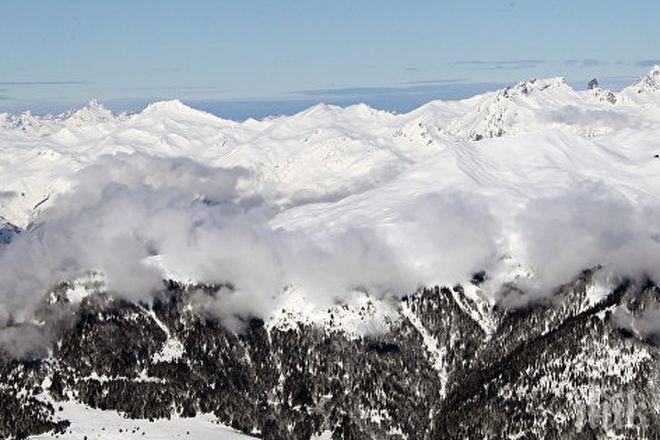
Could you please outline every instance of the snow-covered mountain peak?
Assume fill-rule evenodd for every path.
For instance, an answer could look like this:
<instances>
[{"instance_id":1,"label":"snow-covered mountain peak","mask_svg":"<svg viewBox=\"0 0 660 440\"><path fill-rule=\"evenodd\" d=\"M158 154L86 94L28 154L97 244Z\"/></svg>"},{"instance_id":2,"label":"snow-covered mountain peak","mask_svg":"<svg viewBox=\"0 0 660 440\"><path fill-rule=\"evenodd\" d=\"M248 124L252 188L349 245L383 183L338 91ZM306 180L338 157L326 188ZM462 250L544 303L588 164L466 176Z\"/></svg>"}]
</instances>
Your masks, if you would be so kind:
<instances>
[{"instance_id":1,"label":"snow-covered mountain peak","mask_svg":"<svg viewBox=\"0 0 660 440\"><path fill-rule=\"evenodd\" d=\"M113 119L114 117L113 113L102 105L98 100L92 99L89 103L82 107L66 113L63 117L68 123L83 124L87 124L105 122Z\"/></svg>"},{"instance_id":2,"label":"snow-covered mountain peak","mask_svg":"<svg viewBox=\"0 0 660 440\"><path fill-rule=\"evenodd\" d=\"M331 115L335 114L343 109L339 106L327 104L322 102L313 106L294 115L294 117L317 117Z\"/></svg>"},{"instance_id":3,"label":"snow-covered mountain peak","mask_svg":"<svg viewBox=\"0 0 660 440\"><path fill-rule=\"evenodd\" d=\"M38 134L43 126L44 120L49 121L51 118L42 118L33 114L29 111L26 111L17 116L11 115L7 115L3 124L8 128L15 129L28 133L34 134Z\"/></svg>"},{"instance_id":4,"label":"snow-covered mountain peak","mask_svg":"<svg viewBox=\"0 0 660 440\"><path fill-rule=\"evenodd\" d=\"M544 79L534 79L520 82L514 86L505 88L491 94L482 95L483 99L475 102L476 106L469 110L469 114L455 119L449 127L449 131L462 137L477 141L486 138L500 137L506 133L513 134L529 131L531 127L548 118L541 114L557 107L575 104L578 97L576 93L565 81L563 77L555 77Z\"/></svg>"},{"instance_id":5,"label":"snow-covered mountain peak","mask_svg":"<svg viewBox=\"0 0 660 440\"><path fill-rule=\"evenodd\" d=\"M378 115L386 115L390 114L389 112L378 110L364 103L359 103L348 107L345 109L353 114L366 117L372 117Z\"/></svg>"},{"instance_id":6,"label":"snow-covered mountain peak","mask_svg":"<svg viewBox=\"0 0 660 440\"><path fill-rule=\"evenodd\" d=\"M195 109L185 104L177 99L172 100L160 101L148 105L138 116L154 116L172 119L181 119L200 118L204 119L211 118L218 120L222 120L206 112Z\"/></svg>"},{"instance_id":7,"label":"snow-covered mountain peak","mask_svg":"<svg viewBox=\"0 0 660 440\"><path fill-rule=\"evenodd\" d=\"M646 93L653 93L660 90L660 65L655 65L646 75L640 78L631 86L635 92L639 94Z\"/></svg>"},{"instance_id":8,"label":"snow-covered mountain peak","mask_svg":"<svg viewBox=\"0 0 660 440\"><path fill-rule=\"evenodd\" d=\"M12 122L12 116L8 113L0 113L0 128L7 128L11 126Z\"/></svg>"},{"instance_id":9,"label":"snow-covered mountain peak","mask_svg":"<svg viewBox=\"0 0 660 440\"><path fill-rule=\"evenodd\" d=\"M595 78L588 82L587 87L587 96L590 96L594 98L596 103L600 102L605 103L616 104L617 100L617 94L610 90L601 88L600 84L596 78Z\"/></svg>"},{"instance_id":10,"label":"snow-covered mountain peak","mask_svg":"<svg viewBox=\"0 0 660 440\"><path fill-rule=\"evenodd\" d=\"M172 100L167 100L155 102L150 104L143 110L141 114L166 113L187 113L193 111L197 111L177 99Z\"/></svg>"},{"instance_id":11,"label":"snow-covered mountain peak","mask_svg":"<svg viewBox=\"0 0 660 440\"><path fill-rule=\"evenodd\" d=\"M567 85L563 77L551 77L553 78L539 79L533 79L519 82L519 83L512 87L505 88L502 92L502 96L507 97L526 96L543 91L550 90L571 90L570 86Z\"/></svg>"}]
</instances>

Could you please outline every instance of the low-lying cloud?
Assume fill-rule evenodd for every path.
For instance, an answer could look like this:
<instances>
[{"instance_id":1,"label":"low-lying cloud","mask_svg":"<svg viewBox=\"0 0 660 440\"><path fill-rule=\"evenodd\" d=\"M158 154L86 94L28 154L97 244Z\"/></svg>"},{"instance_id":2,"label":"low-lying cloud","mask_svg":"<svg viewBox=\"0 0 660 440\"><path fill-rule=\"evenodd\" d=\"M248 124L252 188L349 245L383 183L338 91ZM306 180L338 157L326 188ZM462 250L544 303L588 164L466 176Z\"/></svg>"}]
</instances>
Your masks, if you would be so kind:
<instances>
[{"instance_id":1,"label":"low-lying cloud","mask_svg":"<svg viewBox=\"0 0 660 440\"><path fill-rule=\"evenodd\" d=\"M582 270L601 265L614 276L642 277L649 276L660 279L660 227L655 220L660 213L657 208L638 206L616 191L597 182L580 184L571 191L557 196L532 200L518 218L519 239L522 244L521 258L536 271L533 282L544 290L568 281Z\"/></svg>"},{"instance_id":2,"label":"low-lying cloud","mask_svg":"<svg viewBox=\"0 0 660 440\"><path fill-rule=\"evenodd\" d=\"M645 59L647 60L642 60L638 61L635 65L639 67L648 68L652 67L656 65L660 65L660 59Z\"/></svg>"},{"instance_id":3,"label":"low-lying cloud","mask_svg":"<svg viewBox=\"0 0 660 440\"><path fill-rule=\"evenodd\" d=\"M236 329L240 319L251 316L268 317L278 305L278 293L291 284L303 289L311 301L322 306L349 295L357 288L366 289L377 295L404 295L427 283L449 284L468 280L472 273L484 269L490 273L502 270L501 259L511 251L523 266L531 268L536 276L526 282L528 301L545 294L587 268L601 265L614 276L649 276L660 279L660 210L633 203L617 191L594 181L554 196L531 199L504 224L494 214L499 200L452 188L410 198L392 225L363 222L333 232L284 229L272 226L278 208L258 198L245 196L238 190L241 180L252 178L246 170L213 168L188 159L119 154L102 158L79 173L72 191L57 197L29 232L17 235L10 244L0 249L0 327L10 322L29 321L38 301L56 284L95 270L104 274L108 289L127 299L149 301L162 287L162 279L172 276L204 283L232 283L236 290L221 292L210 308L228 327Z\"/></svg>"},{"instance_id":4,"label":"low-lying cloud","mask_svg":"<svg viewBox=\"0 0 660 440\"><path fill-rule=\"evenodd\" d=\"M269 222L278 210L259 199L242 197L237 189L238 181L250 176L245 170L210 168L187 159L168 159L139 155L121 155L103 157L94 165L81 171L73 191L56 198L51 208L45 210L29 233L19 235L0 254L0 326L10 321L27 319L34 305L56 284L95 270L105 275L108 289L130 300L147 300L162 287L162 280L171 275L204 283L232 283L237 289L220 296L215 309L230 327L236 327L235 317L254 315L265 317L276 307L278 293L288 285L298 285L318 305L331 304L334 298L349 295L352 289L364 288L380 295L404 295L430 279L461 279L482 266L484 259L495 252L495 221L483 208L483 201L471 195L458 192L433 194L413 201L394 235L368 225L352 227L334 234L318 235L272 227Z\"/></svg>"},{"instance_id":5,"label":"low-lying cloud","mask_svg":"<svg viewBox=\"0 0 660 440\"><path fill-rule=\"evenodd\" d=\"M564 63L566 66L573 67L578 67L585 68L605 66L610 64L610 62L598 59L589 58L591 59L573 59L565 60Z\"/></svg>"},{"instance_id":6,"label":"low-lying cloud","mask_svg":"<svg viewBox=\"0 0 660 440\"><path fill-rule=\"evenodd\" d=\"M545 60L533 59L521 59L519 60L469 60L459 61L455 63L458 66L462 66L475 69L488 70L511 70L535 68L545 64Z\"/></svg>"}]
</instances>

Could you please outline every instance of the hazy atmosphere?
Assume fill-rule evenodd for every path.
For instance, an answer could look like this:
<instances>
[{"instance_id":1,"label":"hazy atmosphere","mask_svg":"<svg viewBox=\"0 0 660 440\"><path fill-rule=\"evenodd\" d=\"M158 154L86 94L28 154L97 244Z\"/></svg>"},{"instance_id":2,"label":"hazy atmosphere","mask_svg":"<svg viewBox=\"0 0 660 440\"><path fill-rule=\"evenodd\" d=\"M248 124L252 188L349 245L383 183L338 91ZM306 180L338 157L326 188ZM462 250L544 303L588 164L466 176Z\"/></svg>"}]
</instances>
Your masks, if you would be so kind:
<instances>
[{"instance_id":1,"label":"hazy atmosphere","mask_svg":"<svg viewBox=\"0 0 660 440\"><path fill-rule=\"evenodd\" d=\"M364 102L382 110L408 111L430 100L465 98L527 78L561 76L580 89L595 76L608 88L619 89L630 83L643 70L657 63L660 40L660 14L652 1L619 2L615 1L450 1L382 2L377 5L371 2L302 3L293 1L272 2L196 1L192 4L175 1L135 1L91 2L71 0L59 4L48 1L7 2L4 6L0 39L11 43L0 46L0 111L62 112L96 98L115 111L136 111L157 100L177 98L225 118L236 119L295 113L319 101L344 105Z\"/></svg>"}]
</instances>

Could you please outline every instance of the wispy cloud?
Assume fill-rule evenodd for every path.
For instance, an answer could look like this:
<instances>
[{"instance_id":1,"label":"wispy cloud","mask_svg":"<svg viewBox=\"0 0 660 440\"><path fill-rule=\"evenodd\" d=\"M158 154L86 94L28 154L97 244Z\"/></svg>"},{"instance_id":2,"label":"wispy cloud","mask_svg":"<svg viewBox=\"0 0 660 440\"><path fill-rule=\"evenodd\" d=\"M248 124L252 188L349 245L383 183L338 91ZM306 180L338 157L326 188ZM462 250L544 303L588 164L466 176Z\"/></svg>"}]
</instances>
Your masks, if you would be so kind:
<instances>
[{"instance_id":1,"label":"wispy cloud","mask_svg":"<svg viewBox=\"0 0 660 440\"><path fill-rule=\"evenodd\" d=\"M228 88L223 88L215 86L209 86L173 85L164 85L162 86L149 86L113 87L113 89L124 90L161 90L188 91L204 91L221 92L232 91Z\"/></svg>"},{"instance_id":2,"label":"wispy cloud","mask_svg":"<svg viewBox=\"0 0 660 440\"><path fill-rule=\"evenodd\" d=\"M638 61L635 65L639 67L644 67L644 68L656 66L654 65L660 65L660 59L645 59L647 60L642 60Z\"/></svg>"},{"instance_id":3,"label":"wispy cloud","mask_svg":"<svg viewBox=\"0 0 660 440\"><path fill-rule=\"evenodd\" d=\"M440 79L433 79L421 80L409 81L405 84L414 85L431 85L450 84L463 83L467 83L467 80L463 78L444 78Z\"/></svg>"},{"instance_id":4,"label":"wispy cloud","mask_svg":"<svg viewBox=\"0 0 660 440\"><path fill-rule=\"evenodd\" d=\"M581 67L585 68L592 67L603 66L611 64L610 62L602 60L596 59L569 59L564 61L564 64L569 67Z\"/></svg>"},{"instance_id":5,"label":"wispy cloud","mask_svg":"<svg viewBox=\"0 0 660 440\"><path fill-rule=\"evenodd\" d=\"M507 84L487 82L468 82L458 79L440 79L436 80L422 80L408 83L401 86L377 87L362 87L328 88L310 89L291 92L291 95L316 99L321 99L329 103L333 101L376 102L394 102L414 100L419 105L433 99L463 99L490 90L507 86Z\"/></svg>"},{"instance_id":6,"label":"wispy cloud","mask_svg":"<svg viewBox=\"0 0 660 440\"><path fill-rule=\"evenodd\" d=\"M377 94L378 95L387 94L399 89L392 87L349 87L345 88L330 88L310 89L291 92L290 94L308 96L351 96L368 94L371 95Z\"/></svg>"},{"instance_id":7,"label":"wispy cloud","mask_svg":"<svg viewBox=\"0 0 660 440\"><path fill-rule=\"evenodd\" d=\"M443 91L453 87L461 87L463 88L481 84L469 82L464 79L456 78L445 78L441 79L418 80L406 82L404 85L398 86L372 87L368 86L362 87L329 88L309 89L290 92L293 95L299 95L311 97L331 97L384 96L406 94L422 94Z\"/></svg>"},{"instance_id":8,"label":"wispy cloud","mask_svg":"<svg viewBox=\"0 0 660 440\"><path fill-rule=\"evenodd\" d=\"M411 72L416 72L420 71L420 68L415 66L405 66L402 68L406 71Z\"/></svg>"},{"instance_id":9,"label":"wispy cloud","mask_svg":"<svg viewBox=\"0 0 660 440\"><path fill-rule=\"evenodd\" d=\"M455 63L458 66L464 66L469 68L485 70L509 70L533 68L545 64L545 60L533 59L522 59L520 60L471 60L459 61Z\"/></svg>"},{"instance_id":10,"label":"wispy cloud","mask_svg":"<svg viewBox=\"0 0 660 440\"><path fill-rule=\"evenodd\" d=\"M58 85L79 85L88 83L88 81L4 81L0 83L0 85L5 86L25 86Z\"/></svg>"}]
</instances>

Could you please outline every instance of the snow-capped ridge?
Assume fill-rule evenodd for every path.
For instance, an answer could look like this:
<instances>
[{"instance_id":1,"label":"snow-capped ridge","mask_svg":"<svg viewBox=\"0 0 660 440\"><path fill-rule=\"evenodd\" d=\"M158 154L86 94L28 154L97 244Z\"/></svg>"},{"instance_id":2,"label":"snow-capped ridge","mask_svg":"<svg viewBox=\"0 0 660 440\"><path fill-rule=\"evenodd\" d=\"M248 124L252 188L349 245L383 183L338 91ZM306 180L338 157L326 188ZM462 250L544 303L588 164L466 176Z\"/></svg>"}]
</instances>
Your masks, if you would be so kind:
<instances>
[{"instance_id":1,"label":"snow-capped ridge","mask_svg":"<svg viewBox=\"0 0 660 440\"><path fill-rule=\"evenodd\" d=\"M330 115L335 114L341 111L342 107L325 103L320 101L319 103L299 112L291 117L317 117Z\"/></svg>"},{"instance_id":2,"label":"snow-capped ridge","mask_svg":"<svg viewBox=\"0 0 660 440\"><path fill-rule=\"evenodd\" d=\"M188 106L178 99L154 102L148 105L143 111L136 115L138 117L153 117L169 119L198 120L202 121L227 123L234 122L225 120L207 112Z\"/></svg>"},{"instance_id":3,"label":"snow-capped ridge","mask_svg":"<svg viewBox=\"0 0 660 440\"><path fill-rule=\"evenodd\" d=\"M52 120L52 117L41 117L33 114L29 111L26 111L17 116L13 115L8 115L5 121L7 128L16 129L27 133L38 134L41 128L45 125L44 123Z\"/></svg>"},{"instance_id":4,"label":"snow-capped ridge","mask_svg":"<svg viewBox=\"0 0 660 440\"><path fill-rule=\"evenodd\" d=\"M656 92L660 90L660 65L655 65L646 75L640 78L633 83L629 88L639 94L646 93L652 93Z\"/></svg>"},{"instance_id":5,"label":"snow-capped ridge","mask_svg":"<svg viewBox=\"0 0 660 440\"><path fill-rule=\"evenodd\" d=\"M0 114L0 147L6 149L2 190L25 196L0 200L0 214L21 227L27 224L35 206L49 193L57 194L69 187L67 182L76 171L92 163L98 156L137 152L180 155L219 167L239 166L251 170L258 179L250 184L255 192L273 184L269 201L286 207L305 201L333 199L374 187L397 175L406 168L441 152L449 145L498 137L519 136L534 132L557 131L592 139L635 126L652 129L660 124L660 94L615 93L597 87L576 92L560 77L522 81L510 87L455 101L433 100L403 115L375 109L364 103L344 107L321 103L293 115L239 122L229 121L190 107L179 100L161 101L150 104L142 112L125 117L114 115L95 99L83 107L56 117L36 116L28 112L18 115ZM659 80L660 70L659 66L652 70L644 84ZM23 179L13 171L25 168ZM54 177L61 178L55 186Z\"/></svg>"},{"instance_id":6,"label":"snow-capped ridge","mask_svg":"<svg viewBox=\"0 0 660 440\"><path fill-rule=\"evenodd\" d=\"M616 104L618 100L617 94L609 89L604 89L601 87L597 78L594 78L587 83L587 96L594 98L596 102L601 102L605 103Z\"/></svg>"},{"instance_id":7,"label":"snow-capped ridge","mask_svg":"<svg viewBox=\"0 0 660 440\"><path fill-rule=\"evenodd\" d=\"M106 108L96 99L92 99L84 106L65 113L62 117L67 123L88 124L106 122L115 118L112 112Z\"/></svg>"},{"instance_id":8,"label":"snow-capped ridge","mask_svg":"<svg viewBox=\"0 0 660 440\"><path fill-rule=\"evenodd\" d=\"M365 103L358 103L345 108L346 111L352 113L350 114L357 115L363 117L386 116L390 116L394 115L390 112L376 109L372 107Z\"/></svg>"},{"instance_id":9,"label":"snow-capped ridge","mask_svg":"<svg viewBox=\"0 0 660 440\"><path fill-rule=\"evenodd\" d=\"M551 78L539 79L532 79L519 82L514 86L505 88L501 91L501 95L508 98L511 97L531 95L531 94L549 90L568 90L572 91L571 87L566 83L564 77L549 77Z\"/></svg>"},{"instance_id":10,"label":"snow-capped ridge","mask_svg":"<svg viewBox=\"0 0 660 440\"><path fill-rule=\"evenodd\" d=\"M166 100L154 102L148 105L140 114L166 113L185 113L196 112L198 111L187 105L178 99L171 100Z\"/></svg>"},{"instance_id":11,"label":"snow-capped ridge","mask_svg":"<svg viewBox=\"0 0 660 440\"><path fill-rule=\"evenodd\" d=\"M482 139L499 137L514 130L521 112L527 110L529 101L536 105L536 101L543 98L552 91L551 97L558 95L562 98L573 94L573 90L565 81L563 77L555 77L544 79L533 79L520 82L514 86L499 90L494 96L483 105L478 105L469 117L457 120L459 124L468 123L471 128L466 136L471 140L477 141ZM468 127L460 127L461 132ZM534 106L530 109L534 112Z\"/></svg>"}]
</instances>

